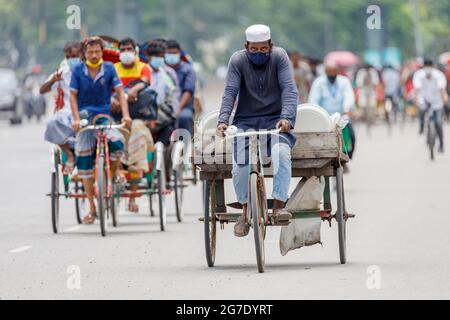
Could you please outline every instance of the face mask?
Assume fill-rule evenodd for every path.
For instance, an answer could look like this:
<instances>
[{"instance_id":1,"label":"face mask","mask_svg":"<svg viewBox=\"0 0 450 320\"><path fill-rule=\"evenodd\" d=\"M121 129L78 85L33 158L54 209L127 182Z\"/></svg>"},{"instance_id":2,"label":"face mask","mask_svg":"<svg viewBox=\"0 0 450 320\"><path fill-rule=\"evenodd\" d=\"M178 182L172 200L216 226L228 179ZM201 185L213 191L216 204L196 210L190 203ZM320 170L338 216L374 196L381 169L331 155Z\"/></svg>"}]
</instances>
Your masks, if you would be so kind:
<instances>
[{"instance_id":1,"label":"face mask","mask_svg":"<svg viewBox=\"0 0 450 320\"><path fill-rule=\"evenodd\" d=\"M165 63L165 59L161 57L152 57L150 64L154 69L158 69L162 67Z\"/></svg>"},{"instance_id":2,"label":"face mask","mask_svg":"<svg viewBox=\"0 0 450 320\"><path fill-rule=\"evenodd\" d=\"M70 58L72 59L67 59L67 63L71 70L73 70L74 69L76 65L80 63L80 58Z\"/></svg>"},{"instance_id":3,"label":"face mask","mask_svg":"<svg viewBox=\"0 0 450 320\"><path fill-rule=\"evenodd\" d=\"M166 54L165 56L165 60L168 65L174 66L179 64L181 60L181 58L180 54Z\"/></svg>"},{"instance_id":4,"label":"face mask","mask_svg":"<svg viewBox=\"0 0 450 320\"><path fill-rule=\"evenodd\" d=\"M101 59L98 61L99 62L95 64L88 60L86 60L86 65L90 68L99 68L103 63L104 62L103 59Z\"/></svg>"},{"instance_id":5,"label":"face mask","mask_svg":"<svg viewBox=\"0 0 450 320\"><path fill-rule=\"evenodd\" d=\"M134 52L132 52L126 51L128 52L124 52L120 53L120 60L122 63L123 64L127 66L131 65L134 63L136 56Z\"/></svg>"},{"instance_id":6,"label":"face mask","mask_svg":"<svg viewBox=\"0 0 450 320\"><path fill-rule=\"evenodd\" d=\"M250 60L253 64L257 66L261 66L265 64L269 61L271 54L270 52L266 53L258 52L254 53L248 53L248 56Z\"/></svg>"},{"instance_id":7,"label":"face mask","mask_svg":"<svg viewBox=\"0 0 450 320\"><path fill-rule=\"evenodd\" d=\"M337 76L328 76L328 79L331 84L334 84L336 82L337 78Z\"/></svg>"}]
</instances>

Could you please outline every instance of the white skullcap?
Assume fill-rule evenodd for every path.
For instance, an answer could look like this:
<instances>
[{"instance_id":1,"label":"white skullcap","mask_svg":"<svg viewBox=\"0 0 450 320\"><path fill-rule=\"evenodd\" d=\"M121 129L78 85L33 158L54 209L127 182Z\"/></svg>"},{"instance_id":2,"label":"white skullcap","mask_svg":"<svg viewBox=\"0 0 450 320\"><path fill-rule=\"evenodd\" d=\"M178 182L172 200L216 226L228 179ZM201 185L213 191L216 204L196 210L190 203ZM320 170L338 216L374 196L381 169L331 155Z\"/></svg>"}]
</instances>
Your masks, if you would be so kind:
<instances>
[{"instance_id":1,"label":"white skullcap","mask_svg":"<svg viewBox=\"0 0 450 320\"><path fill-rule=\"evenodd\" d=\"M265 25L257 24L259 25L253 25L249 27L246 31L246 37L248 42L262 42L266 41L271 40L271 31L269 27Z\"/></svg>"}]
</instances>

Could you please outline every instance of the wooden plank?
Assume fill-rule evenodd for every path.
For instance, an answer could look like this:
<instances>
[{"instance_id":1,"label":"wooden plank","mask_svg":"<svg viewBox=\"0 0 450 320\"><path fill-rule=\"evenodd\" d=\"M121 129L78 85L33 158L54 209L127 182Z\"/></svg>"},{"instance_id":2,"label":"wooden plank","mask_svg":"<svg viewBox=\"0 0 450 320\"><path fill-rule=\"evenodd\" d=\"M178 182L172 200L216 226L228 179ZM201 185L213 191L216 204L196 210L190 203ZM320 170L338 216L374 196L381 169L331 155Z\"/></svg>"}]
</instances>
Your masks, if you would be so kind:
<instances>
[{"instance_id":1,"label":"wooden plank","mask_svg":"<svg viewBox=\"0 0 450 320\"><path fill-rule=\"evenodd\" d=\"M336 174L336 170L332 165L321 168L315 168L301 169L293 168L292 173L292 177L298 178L301 177L334 177ZM232 179L231 166L228 170L214 170L208 171L204 170L200 171L200 179L204 181L207 180L211 181L214 180L223 180ZM265 178L273 178L273 175L266 175Z\"/></svg>"},{"instance_id":2,"label":"wooden plank","mask_svg":"<svg viewBox=\"0 0 450 320\"><path fill-rule=\"evenodd\" d=\"M303 150L309 151L318 150L339 150L339 140L335 133L304 133L302 134L296 134L297 141L294 147L294 151Z\"/></svg>"},{"instance_id":3,"label":"wooden plank","mask_svg":"<svg viewBox=\"0 0 450 320\"><path fill-rule=\"evenodd\" d=\"M292 168L304 169L311 168L322 168L331 163L334 159L330 159L324 158L326 159L299 159L301 160L293 159L292 162Z\"/></svg>"},{"instance_id":4,"label":"wooden plank","mask_svg":"<svg viewBox=\"0 0 450 320\"><path fill-rule=\"evenodd\" d=\"M297 140L296 144L293 148L294 152L324 150L339 150L339 139L335 133L296 133ZM194 153L196 156L217 154L231 154L232 150L232 141L221 138L210 132L211 133L199 134L195 135L194 140Z\"/></svg>"}]
</instances>

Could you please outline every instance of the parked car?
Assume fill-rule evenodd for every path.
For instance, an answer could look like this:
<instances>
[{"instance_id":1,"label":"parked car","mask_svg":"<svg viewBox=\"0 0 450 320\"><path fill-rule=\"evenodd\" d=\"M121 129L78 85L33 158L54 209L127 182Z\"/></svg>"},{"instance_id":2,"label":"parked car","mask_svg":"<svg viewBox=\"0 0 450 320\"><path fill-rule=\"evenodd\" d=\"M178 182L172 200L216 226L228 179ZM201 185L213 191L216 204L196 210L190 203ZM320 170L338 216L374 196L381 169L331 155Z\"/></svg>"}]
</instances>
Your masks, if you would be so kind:
<instances>
[{"instance_id":1,"label":"parked car","mask_svg":"<svg viewBox=\"0 0 450 320\"><path fill-rule=\"evenodd\" d=\"M21 115L19 111L19 100L20 92L19 81L16 74L14 70L2 68L0 68L0 114L6 114L8 118L12 124L17 124L21 123Z\"/></svg>"}]
</instances>

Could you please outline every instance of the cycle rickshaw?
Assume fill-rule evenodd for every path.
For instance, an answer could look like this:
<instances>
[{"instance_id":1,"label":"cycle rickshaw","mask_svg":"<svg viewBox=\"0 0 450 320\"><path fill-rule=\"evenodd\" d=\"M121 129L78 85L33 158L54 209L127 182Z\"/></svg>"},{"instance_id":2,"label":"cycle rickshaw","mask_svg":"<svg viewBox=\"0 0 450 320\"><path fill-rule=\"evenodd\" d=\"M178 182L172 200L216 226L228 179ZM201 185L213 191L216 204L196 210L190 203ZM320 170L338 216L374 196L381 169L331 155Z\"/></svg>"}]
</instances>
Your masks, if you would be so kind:
<instances>
[{"instance_id":1,"label":"cycle rickshaw","mask_svg":"<svg viewBox=\"0 0 450 320\"><path fill-rule=\"evenodd\" d=\"M145 174L141 181L139 190L135 192L129 191L129 183L122 185L117 184L112 178L106 135L110 129L123 129L123 125L114 125L110 116L100 115L93 120L92 125L84 124L82 131L89 130L95 130L97 138L97 149L95 165L95 191L101 235L106 236L108 223L112 223L113 227L118 227L118 212L120 200L124 198L148 196L150 201L150 211L153 212L152 203L152 198L155 194L158 199L158 205L161 231L165 230L167 221L165 200L166 194L164 147L160 142L155 145L155 152L148 155L151 171ZM82 203L87 197L83 190L81 181L77 175L63 175L61 170L67 159L66 155L55 145L51 150L51 191L48 195L51 200L52 221L53 233L58 234L59 228L60 198L75 199L76 218L78 223L82 224L81 209ZM64 185L61 191L60 182L61 176ZM102 122L98 120L107 120Z\"/></svg>"},{"instance_id":2,"label":"cycle rickshaw","mask_svg":"<svg viewBox=\"0 0 450 320\"><path fill-rule=\"evenodd\" d=\"M341 133L333 130L326 132L317 132L312 128L302 128L303 124L307 123L311 117L316 117L317 113L313 109L322 110L329 119L328 113L319 107L311 105L303 105L298 108L298 119L304 119L298 122L294 131L297 137L297 143L292 152L292 176L304 179L311 177L323 177L325 181L325 189L323 197L323 207L318 210L303 210L292 212L293 219L302 219L314 217L319 217L324 221L331 223L336 220L338 227L338 234L340 263L345 264L347 260L346 253L346 224L348 219L355 217L347 212L344 192L343 165L350 159L343 151ZM218 112L206 116L200 123L195 134L195 152L192 161L200 170L200 180L204 182L204 216L200 219L204 224L204 233L207 265L214 268L216 256L216 239L218 224L223 229L225 224L237 222L240 214L229 213L227 208L242 209L242 205L234 203L230 204L225 203L225 194L224 181L232 178L232 159L231 144L222 139L217 137L215 132L217 124ZM273 201L267 199L264 183L264 179L272 177L269 169L262 164L271 162L260 158L258 136L265 135L277 134L277 130L265 132L246 134L250 139L250 163L251 169L249 175L249 224L253 229L258 270L262 274L265 269L265 257L264 242L267 228L273 226L281 226L287 224L277 224L269 214ZM330 181L332 177L336 178L336 186L337 206L335 214L332 208Z\"/></svg>"}]
</instances>

